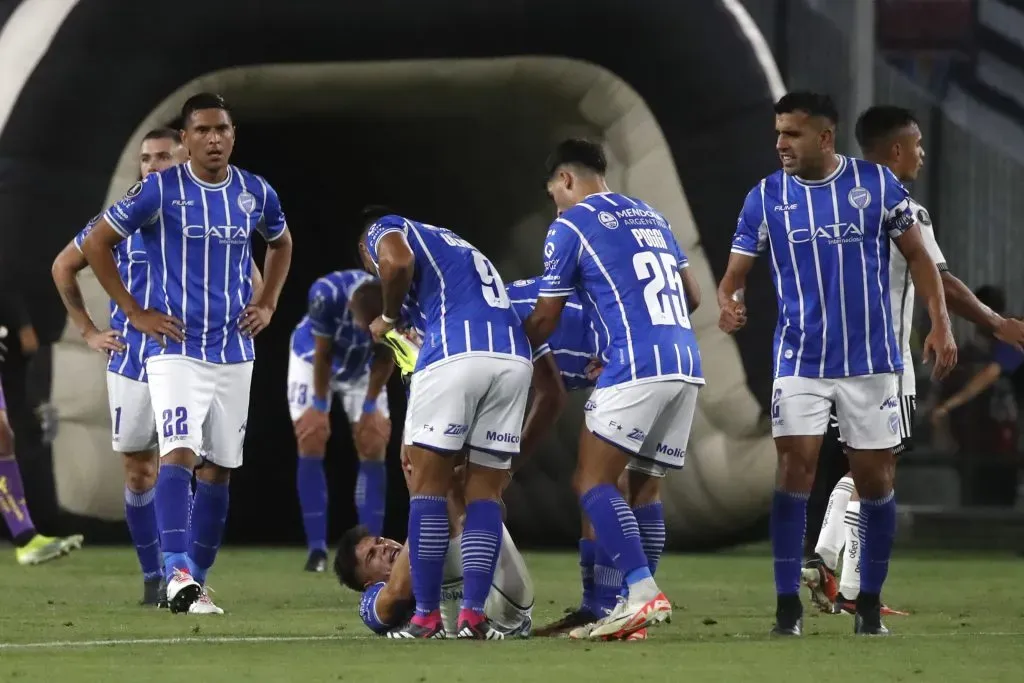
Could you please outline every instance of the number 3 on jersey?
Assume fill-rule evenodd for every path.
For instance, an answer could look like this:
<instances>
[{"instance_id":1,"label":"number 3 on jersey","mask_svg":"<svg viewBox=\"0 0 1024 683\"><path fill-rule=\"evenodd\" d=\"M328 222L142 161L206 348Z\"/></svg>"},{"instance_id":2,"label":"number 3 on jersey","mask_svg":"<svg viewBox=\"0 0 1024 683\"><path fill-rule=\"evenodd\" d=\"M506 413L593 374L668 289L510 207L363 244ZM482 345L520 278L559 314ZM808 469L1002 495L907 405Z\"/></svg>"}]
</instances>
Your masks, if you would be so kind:
<instances>
[{"instance_id":1,"label":"number 3 on jersey","mask_svg":"<svg viewBox=\"0 0 1024 683\"><path fill-rule=\"evenodd\" d=\"M674 256L668 253L647 252L636 253L633 258L634 269L639 281L649 281L644 288L644 299L653 324L658 325L678 325L687 329L691 328L684 301L682 283L678 270L678 264Z\"/></svg>"},{"instance_id":2,"label":"number 3 on jersey","mask_svg":"<svg viewBox=\"0 0 1024 683\"><path fill-rule=\"evenodd\" d=\"M482 294L487 304L492 307L502 309L508 309L511 305L503 281L491 263L479 252L474 250L472 253L476 269L482 284Z\"/></svg>"}]
</instances>

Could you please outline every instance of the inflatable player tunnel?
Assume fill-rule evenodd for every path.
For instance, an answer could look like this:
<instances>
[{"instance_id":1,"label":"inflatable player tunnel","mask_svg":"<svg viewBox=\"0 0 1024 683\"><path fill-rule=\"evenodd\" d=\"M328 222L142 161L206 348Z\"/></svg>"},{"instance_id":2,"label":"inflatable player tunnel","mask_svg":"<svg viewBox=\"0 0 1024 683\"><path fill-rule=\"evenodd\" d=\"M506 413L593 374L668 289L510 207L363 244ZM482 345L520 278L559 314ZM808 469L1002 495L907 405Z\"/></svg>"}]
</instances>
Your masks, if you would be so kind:
<instances>
[{"instance_id":1,"label":"inflatable player tunnel","mask_svg":"<svg viewBox=\"0 0 1024 683\"><path fill-rule=\"evenodd\" d=\"M720 333L714 291L726 263L736 218L747 190L774 167L771 103L783 87L763 37L737 0L505 0L377 0L373 2L181 0L171 6L86 0L24 0L0 8L0 265L18 278L38 315L65 318L49 278L49 263L80 227L136 181L138 144L147 130L172 122L186 96L202 90L221 92L233 108L238 130L234 162L267 177L281 195L296 244L291 276L271 327L259 340L244 467L235 475L229 538L270 542L299 540L301 530L293 483L295 448L284 395L289 332L303 313L307 288L319 274L356 265L357 211L366 203L388 203L410 216L457 230L496 262L506 282L539 273L543 236L554 214L543 189L543 158L560 139L580 135L603 140L610 160L609 185L642 198L666 213L703 290L703 304L693 317L709 384L702 390L685 469L668 477L664 494L670 546L687 549L726 544L749 533L768 513L776 459L762 419L770 388L770 337L776 315L774 296L762 263L747 294L752 326L735 339ZM51 460L53 482L61 513L111 523L122 519L121 460L111 451L102 357L90 352L69 326L54 334L52 399L61 414L60 431L50 451L32 446ZM525 545L574 543L580 521L569 483L585 397L577 396L552 438L507 494L509 525ZM337 526L351 522L352 458L342 455L329 463ZM81 279L93 317L103 319L107 301L88 270ZM402 507L396 502L387 528L401 535ZM343 421L331 446L348 455ZM403 410L398 390L392 392L396 426ZM392 472L392 491L400 491L401 479Z\"/></svg>"}]
</instances>

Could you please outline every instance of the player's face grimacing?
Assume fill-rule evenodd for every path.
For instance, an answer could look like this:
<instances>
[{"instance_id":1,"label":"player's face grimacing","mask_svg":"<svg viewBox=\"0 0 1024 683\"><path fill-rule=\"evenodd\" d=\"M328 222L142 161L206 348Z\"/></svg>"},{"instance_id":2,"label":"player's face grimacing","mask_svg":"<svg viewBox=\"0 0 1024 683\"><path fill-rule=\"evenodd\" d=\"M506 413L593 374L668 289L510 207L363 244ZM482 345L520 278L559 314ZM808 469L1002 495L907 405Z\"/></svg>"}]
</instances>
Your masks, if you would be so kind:
<instances>
[{"instance_id":1,"label":"player's face grimacing","mask_svg":"<svg viewBox=\"0 0 1024 683\"><path fill-rule=\"evenodd\" d=\"M140 164L140 176L144 178L151 173L158 172L182 163L187 159L187 151L184 146L172 140L165 138L148 139L142 143L139 160Z\"/></svg>"},{"instance_id":2,"label":"player's face grimacing","mask_svg":"<svg viewBox=\"0 0 1024 683\"><path fill-rule=\"evenodd\" d=\"M822 125L823 118L813 117L801 111L776 115L777 149L784 173L804 177L811 177L825 167L826 158L832 153L832 129L826 125Z\"/></svg>"},{"instance_id":3,"label":"player's face grimacing","mask_svg":"<svg viewBox=\"0 0 1024 683\"><path fill-rule=\"evenodd\" d=\"M228 166L235 139L235 130L228 113L222 109L201 109L193 112L185 124L184 142L193 161L201 167L210 171L218 171Z\"/></svg>"},{"instance_id":4,"label":"player's face grimacing","mask_svg":"<svg viewBox=\"0 0 1024 683\"><path fill-rule=\"evenodd\" d=\"M369 586L381 581L385 581L389 578L396 559L402 548L401 544L392 539L381 537L366 537L360 541L355 550L356 568L365 586Z\"/></svg>"},{"instance_id":5,"label":"player's face grimacing","mask_svg":"<svg viewBox=\"0 0 1024 683\"><path fill-rule=\"evenodd\" d=\"M912 123L900 131L894 138L890 153L890 162L887 164L901 182L915 181L924 163L925 152L921 145L922 139L921 132L917 124Z\"/></svg>"}]
</instances>

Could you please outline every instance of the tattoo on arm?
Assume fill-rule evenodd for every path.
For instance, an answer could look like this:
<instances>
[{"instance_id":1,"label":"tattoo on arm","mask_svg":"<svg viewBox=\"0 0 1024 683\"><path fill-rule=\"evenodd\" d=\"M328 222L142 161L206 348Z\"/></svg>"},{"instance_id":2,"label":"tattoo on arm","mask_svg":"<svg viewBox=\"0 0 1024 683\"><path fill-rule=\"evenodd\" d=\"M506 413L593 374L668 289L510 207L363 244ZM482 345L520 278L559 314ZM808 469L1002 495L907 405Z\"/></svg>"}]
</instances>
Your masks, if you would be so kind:
<instances>
[{"instance_id":1,"label":"tattoo on arm","mask_svg":"<svg viewBox=\"0 0 1024 683\"><path fill-rule=\"evenodd\" d=\"M65 302L70 308L83 313L87 313L81 291L75 282L64 286L61 291Z\"/></svg>"}]
</instances>

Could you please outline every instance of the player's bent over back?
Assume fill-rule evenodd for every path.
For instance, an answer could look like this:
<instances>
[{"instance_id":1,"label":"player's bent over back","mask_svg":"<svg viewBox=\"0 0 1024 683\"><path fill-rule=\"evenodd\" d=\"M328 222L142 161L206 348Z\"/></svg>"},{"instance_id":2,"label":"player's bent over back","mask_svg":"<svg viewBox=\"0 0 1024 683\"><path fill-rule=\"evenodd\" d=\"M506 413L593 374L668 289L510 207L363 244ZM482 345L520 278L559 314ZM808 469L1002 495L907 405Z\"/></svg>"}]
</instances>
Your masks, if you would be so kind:
<instances>
[{"instance_id":1,"label":"player's bent over back","mask_svg":"<svg viewBox=\"0 0 1024 683\"><path fill-rule=\"evenodd\" d=\"M450 484L454 456L468 450L465 528L461 539L465 593L457 623L458 638L493 639L504 637L490 623L484 610L501 542L502 513L499 502L512 460L519 450L522 425L531 378L531 349L496 268L482 253L455 233L376 209L367 212L360 250L367 269L380 273L385 311L370 326L376 341L394 328L407 295L425 316L423 342L412 381L403 439L414 469L410 481L409 542L416 610L403 632L410 638L431 638L446 630L439 611L444 562L448 541L448 520L445 498Z\"/></svg>"},{"instance_id":2,"label":"player's bent over back","mask_svg":"<svg viewBox=\"0 0 1024 683\"><path fill-rule=\"evenodd\" d=\"M184 140L191 157L189 163L149 175L103 215L83 243L83 251L99 282L136 328L149 336L147 368L161 456L155 499L169 604L173 612L222 612L204 597L205 575L214 562L227 518L230 472L241 465L254 353L253 337L269 324L289 268L292 242L276 192L264 179L228 164L235 140L234 125L222 97L202 93L186 100L182 112ZM121 283L111 250L134 233L141 233L150 266L153 308L143 308ZM258 231L268 243L263 287L254 299L250 237ZM190 485L194 463L202 453L205 461L196 471L197 484L189 534Z\"/></svg>"}]
</instances>

